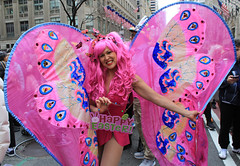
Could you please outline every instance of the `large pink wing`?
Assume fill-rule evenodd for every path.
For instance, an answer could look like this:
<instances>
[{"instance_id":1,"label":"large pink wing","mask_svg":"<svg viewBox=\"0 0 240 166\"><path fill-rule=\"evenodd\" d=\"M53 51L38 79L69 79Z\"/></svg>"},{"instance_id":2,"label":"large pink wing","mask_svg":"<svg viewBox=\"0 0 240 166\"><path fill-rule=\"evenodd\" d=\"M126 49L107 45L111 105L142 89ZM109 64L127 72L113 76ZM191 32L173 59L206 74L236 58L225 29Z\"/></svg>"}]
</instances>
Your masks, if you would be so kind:
<instances>
[{"instance_id":1,"label":"large pink wing","mask_svg":"<svg viewBox=\"0 0 240 166\"><path fill-rule=\"evenodd\" d=\"M56 161L63 165L92 165L90 166L98 165L97 139L95 131L90 129L90 120L88 96L84 87L86 60L87 56L85 54L88 49L88 44L84 43L84 38L87 38L80 31L73 27L64 24L52 23L45 23L32 28L22 35L15 45L8 62L7 69L7 76L5 88L7 105L8 109L11 113L41 145L44 149L52 155ZM82 40L82 47L78 49L76 47Z\"/></svg>"},{"instance_id":2,"label":"large pink wing","mask_svg":"<svg viewBox=\"0 0 240 166\"><path fill-rule=\"evenodd\" d=\"M147 20L141 28L134 40L131 49L135 51L133 59L137 73L144 81L158 93L167 97L177 103L184 106L187 111L196 110L203 112L204 108L214 93L220 85L226 75L235 63L235 56L233 40L228 27L221 17L214 11L210 8L204 5L192 2L182 2L170 5L158 11ZM143 132L147 143L153 153L158 160L160 165L207 165L207 159L208 145L202 117L200 115L196 123L180 115L159 107L141 98Z\"/></svg>"}]
</instances>

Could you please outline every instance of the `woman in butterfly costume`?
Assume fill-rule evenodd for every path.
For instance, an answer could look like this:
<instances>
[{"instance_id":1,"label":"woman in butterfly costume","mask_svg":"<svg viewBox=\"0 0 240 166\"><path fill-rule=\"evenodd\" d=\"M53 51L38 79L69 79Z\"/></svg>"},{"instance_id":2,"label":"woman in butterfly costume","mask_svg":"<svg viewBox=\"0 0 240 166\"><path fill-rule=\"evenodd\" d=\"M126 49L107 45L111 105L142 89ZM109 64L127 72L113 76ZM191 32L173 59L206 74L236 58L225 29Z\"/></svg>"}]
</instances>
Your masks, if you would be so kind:
<instances>
[{"instance_id":1,"label":"woman in butterfly costume","mask_svg":"<svg viewBox=\"0 0 240 166\"><path fill-rule=\"evenodd\" d=\"M91 110L113 116L116 115L121 116L124 112L129 93L133 90L147 100L140 98L142 113L143 132L148 146L158 160L160 165L207 165L207 137L203 125L203 121L200 113L196 122L192 121L198 115L197 111L203 110L214 92L218 88L236 60L234 47L230 31L226 24L216 12L204 5L191 2L182 2L163 8L153 15L145 22L130 46L136 56L132 57L118 35L111 33L105 37L98 36L98 40L91 40L90 51L87 37L74 27L58 23L44 23L32 28L23 34L15 44L8 61L5 77L6 83L4 89L7 109L58 163L65 166L98 165L98 141L100 151L99 158L102 166L115 165L119 162L123 146L129 143L127 134L116 132L97 130L98 140L90 126L93 119L89 110L89 99L91 99ZM180 102L185 108L181 108L170 101ZM90 57L85 56L86 51ZM131 58L134 68L132 70Z\"/></svg>"},{"instance_id":2,"label":"woman in butterfly costume","mask_svg":"<svg viewBox=\"0 0 240 166\"><path fill-rule=\"evenodd\" d=\"M96 39L91 42L89 49L89 66L88 81L89 85L88 92L90 100L90 109L94 112L98 112L112 116L121 116L125 113L122 111L126 106L129 94L134 90L140 96L160 106L181 114L190 119L195 121L198 114L198 111L187 111L182 107L174 103L165 97L160 95L149 87L139 76L135 75L131 62L131 53L128 52L128 47L123 42L120 36L116 32L112 32L105 36L99 34ZM113 132L105 130L97 130L97 134L99 147L99 162L101 166L117 166L121 158L123 147L129 143L129 139L128 134L115 131ZM120 105L115 105L114 103L118 103Z\"/></svg>"}]
</instances>

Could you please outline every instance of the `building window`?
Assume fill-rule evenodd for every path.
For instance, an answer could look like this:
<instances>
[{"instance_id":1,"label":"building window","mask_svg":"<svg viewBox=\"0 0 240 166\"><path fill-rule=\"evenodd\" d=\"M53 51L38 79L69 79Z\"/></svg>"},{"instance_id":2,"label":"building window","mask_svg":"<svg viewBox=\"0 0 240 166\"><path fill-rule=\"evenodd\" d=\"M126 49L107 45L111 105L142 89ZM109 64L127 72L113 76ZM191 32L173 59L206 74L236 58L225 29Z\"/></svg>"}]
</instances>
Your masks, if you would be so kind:
<instances>
[{"instance_id":1,"label":"building window","mask_svg":"<svg viewBox=\"0 0 240 166\"><path fill-rule=\"evenodd\" d=\"M73 1L71 0L67 0L67 5L69 6L73 6ZM75 7L77 5L78 1L76 0L75 1Z\"/></svg>"},{"instance_id":2,"label":"building window","mask_svg":"<svg viewBox=\"0 0 240 166\"><path fill-rule=\"evenodd\" d=\"M60 5L59 0L50 0L50 10L57 9L59 9Z\"/></svg>"},{"instance_id":3,"label":"building window","mask_svg":"<svg viewBox=\"0 0 240 166\"><path fill-rule=\"evenodd\" d=\"M7 37L14 37L14 23L6 23L6 27Z\"/></svg>"},{"instance_id":4,"label":"building window","mask_svg":"<svg viewBox=\"0 0 240 166\"><path fill-rule=\"evenodd\" d=\"M60 23L60 17L53 17L51 18L50 19L51 22L56 22Z\"/></svg>"},{"instance_id":5,"label":"building window","mask_svg":"<svg viewBox=\"0 0 240 166\"><path fill-rule=\"evenodd\" d=\"M19 0L19 5L26 4L27 4L27 0Z\"/></svg>"},{"instance_id":6,"label":"building window","mask_svg":"<svg viewBox=\"0 0 240 166\"><path fill-rule=\"evenodd\" d=\"M21 32L26 32L24 31L28 30L29 26L28 28L28 21L21 21L20 24L20 28Z\"/></svg>"},{"instance_id":7,"label":"building window","mask_svg":"<svg viewBox=\"0 0 240 166\"><path fill-rule=\"evenodd\" d=\"M12 7L12 0L4 0L4 7Z\"/></svg>"},{"instance_id":8,"label":"building window","mask_svg":"<svg viewBox=\"0 0 240 166\"><path fill-rule=\"evenodd\" d=\"M4 0L4 5L5 11L4 9L5 15L5 19L12 19L13 17L13 13L12 0Z\"/></svg>"},{"instance_id":9,"label":"building window","mask_svg":"<svg viewBox=\"0 0 240 166\"><path fill-rule=\"evenodd\" d=\"M35 9L34 14L37 15L43 15L43 0L34 0L34 11Z\"/></svg>"},{"instance_id":10,"label":"building window","mask_svg":"<svg viewBox=\"0 0 240 166\"><path fill-rule=\"evenodd\" d=\"M37 25L43 23L44 23L44 19L35 19L35 25Z\"/></svg>"},{"instance_id":11,"label":"building window","mask_svg":"<svg viewBox=\"0 0 240 166\"><path fill-rule=\"evenodd\" d=\"M56 14L60 13L60 5L59 0L50 0L50 14Z\"/></svg>"},{"instance_id":12,"label":"building window","mask_svg":"<svg viewBox=\"0 0 240 166\"><path fill-rule=\"evenodd\" d=\"M72 6L72 0L67 0L67 4L68 6Z\"/></svg>"},{"instance_id":13,"label":"building window","mask_svg":"<svg viewBox=\"0 0 240 166\"><path fill-rule=\"evenodd\" d=\"M19 17L28 17L28 11L27 0L19 0Z\"/></svg>"}]
</instances>

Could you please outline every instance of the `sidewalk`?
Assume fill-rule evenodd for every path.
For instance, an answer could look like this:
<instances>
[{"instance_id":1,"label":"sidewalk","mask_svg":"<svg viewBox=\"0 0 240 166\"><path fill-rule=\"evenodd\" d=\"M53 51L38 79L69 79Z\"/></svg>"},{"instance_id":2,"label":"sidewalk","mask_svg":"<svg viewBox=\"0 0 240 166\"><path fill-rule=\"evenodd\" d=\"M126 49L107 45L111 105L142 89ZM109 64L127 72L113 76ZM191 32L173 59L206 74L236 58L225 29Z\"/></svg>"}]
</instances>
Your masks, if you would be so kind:
<instances>
[{"instance_id":1,"label":"sidewalk","mask_svg":"<svg viewBox=\"0 0 240 166\"><path fill-rule=\"evenodd\" d=\"M15 131L16 142L17 146L15 151L16 155L12 157L10 157L6 155L2 164L2 166L59 166L59 165L42 147L37 143L35 141L31 136L25 136L21 134L22 127L20 127L20 131L16 132ZM138 142L138 134L136 128L134 128L132 138L132 143L133 141L132 147L123 151L122 157L119 166L136 166L140 164L142 160L138 160L133 157L133 155L136 151Z\"/></svg>"},{"instance_id":2,"label":"sidewalk","mask_svg":"<svg viewBox=\"0 0 240 166\"><path fill-rule=\"evenodd\" d=\"M15 133L16 144L15 153L16 155L12 157L10 157L6 155L2 164L2 166L48 166L57 166L59 165L43 148L37 143L35 141L31 136L25 136L21 134L22 127L20 127L20 131L16 132Z\"/></svg>"}]
</instances>

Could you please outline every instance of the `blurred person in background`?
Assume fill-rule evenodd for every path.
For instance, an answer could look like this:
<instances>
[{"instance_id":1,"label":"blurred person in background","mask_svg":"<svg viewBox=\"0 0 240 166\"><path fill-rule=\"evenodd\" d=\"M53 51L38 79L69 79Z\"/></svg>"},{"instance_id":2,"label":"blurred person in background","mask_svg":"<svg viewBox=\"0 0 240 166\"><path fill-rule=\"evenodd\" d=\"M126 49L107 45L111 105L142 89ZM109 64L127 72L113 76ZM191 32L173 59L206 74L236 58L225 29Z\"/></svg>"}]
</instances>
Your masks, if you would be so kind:
<instances>
[{"instance_id":1,"label":"blurred person in background","mask_svg":"<svg viewBox=\"0 0 240 166\"><path fill-rule=\"evenodd\" d=\"M14 156L15 154L14 148L16 145L15 139L14 126L14 119L10 113L8 113L9 115L10 131L10 144L8 149L7 150L6 154L9 156ZM6 63L8 59L8 54L5 52L1 51L0 54L0 77L3 81L4 79L6 65Z\"/></svg>"},{"instance_id":2,"label":"blurred person in background","mask_svg":"<svg viewBox=\"0 0 240 166\"><path fill-rule=\"evenodd\" d=\"M10 133L9 129L8 114L6 110L4 99L3 86L3 81L1 77L0 80L0 166L3 160L10 143Z\"/></svg>"},{"instance_id":3,"label":"blurred person in background","mask_svg":"<svg viewBox=\"0 0 240 166\"><path fill-rule=\"evenodd\" d=\"M220 125L219 144L221 148L220 152L219 153L219 158L224 159L228 158L227 157L227 148L230 142L229 140L229 136L231 125L232 127L232 137L233 147L232 152L239 154L240 154L240 82L239 78L240 72L240 39L235 39L236 50L237 56L237 61L223 82L219 89L220 111L221 115L220 116Z\"/></svg>"}]
</instances>

